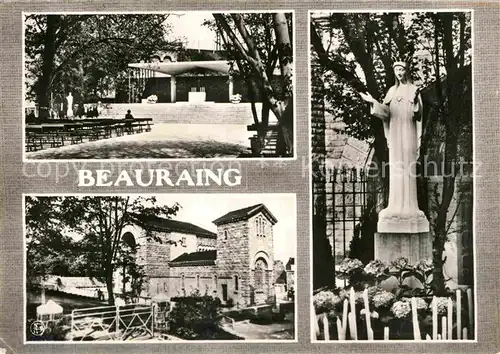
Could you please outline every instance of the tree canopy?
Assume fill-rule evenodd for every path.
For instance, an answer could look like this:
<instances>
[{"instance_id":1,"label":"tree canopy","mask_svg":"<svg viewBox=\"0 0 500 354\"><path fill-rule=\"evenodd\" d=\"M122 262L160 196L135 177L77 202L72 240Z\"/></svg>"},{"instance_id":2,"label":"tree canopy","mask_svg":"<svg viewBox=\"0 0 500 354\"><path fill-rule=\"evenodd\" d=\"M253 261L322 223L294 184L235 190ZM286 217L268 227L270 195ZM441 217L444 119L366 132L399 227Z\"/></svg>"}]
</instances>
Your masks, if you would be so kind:
<instances>
[{"instance_id":1,"label":"tree canopy","mask_svg":"<svg viewBox=\"0 0 500 354\"><path fill-rule=\"evenodd\" d=\"M221 35L225 49L229 52L234 64L233 74L244 79L251 99L254 120L262 144L269 124L269 110L277 117L280 129L277 150L278 154L285 156L293 155L293 44L293 21L291 13L278 13L234 13L228 14L216 13L212 14L216 22L208 22L209 26L218 31ZM255 107L256 89L257 86L263 97L263 105L260 119ZM274 71L278 66L280 73L279 84L273 82Z\"/></svg>"},{"instance_id":2,"label":"tree canopy","mask_svg":"<svg viewBox=\"0 0 500 354\"><path fill-rule=\"evenodd\" d=\"M169 39L171 29L167 20L170 15L150 14L118 14L86 15L30 14L25 16L25 45L26 91L27 99L35 100L41 107L50 107L53 99L66 96L71 91L77 100L96 100L115 88L125 85L127 79L126 70L129 63L144 60L149 61L150 56L160 50L165 50L181 47L180 41Z\"/></svg>"},{"instance_id":3,"label":"tree canopy","mask_svg":"<svg viewBox=\"0 0 500 354\"><path fill-rule=\"evenodd\" d=\"M142 275L141 271L132 260L138 246L128 244L122 240L122 230L129 221L132 214L153 215L168 218L176 214L180 207L177 203L171 206L158 205L155 198L110 196L54 197L34 197L28 196L26 200L27 276L28 282L35 277L50 274L74 276L87 276L106 283L110 304L114 304L113 291L113 276L115 271L127 264L133 266L132 271L128 271L129 275ZM146 242L162 242L155 234L148 232ZM133 287L141 279L127 279Z\"/></svg>"}]
</instances>

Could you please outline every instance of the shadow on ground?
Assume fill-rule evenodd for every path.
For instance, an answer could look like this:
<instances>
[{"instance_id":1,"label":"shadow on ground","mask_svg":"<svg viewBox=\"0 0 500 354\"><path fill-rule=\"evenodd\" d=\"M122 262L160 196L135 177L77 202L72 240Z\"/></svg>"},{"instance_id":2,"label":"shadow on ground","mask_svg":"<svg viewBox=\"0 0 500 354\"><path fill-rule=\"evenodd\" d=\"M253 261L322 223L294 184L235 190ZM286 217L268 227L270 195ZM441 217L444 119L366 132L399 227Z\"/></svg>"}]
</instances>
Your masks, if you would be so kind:
<instances>
[{"instance_id":1,"label":"shadow on ground","mask_svg":"<svg viewBox=\"0 0 500 354\"><path fill-rule=\"evenodd\" d=\"M55 148L37 152L29 155L28 159L120 159L143 158L206 158L229 157L236 157L248 151L247 147L237 144L220 142L213 140L185 141L149 141L115 141L111 143L102 140L99 144L83 144L62 148Z\"/></svg>"}]
</instances>

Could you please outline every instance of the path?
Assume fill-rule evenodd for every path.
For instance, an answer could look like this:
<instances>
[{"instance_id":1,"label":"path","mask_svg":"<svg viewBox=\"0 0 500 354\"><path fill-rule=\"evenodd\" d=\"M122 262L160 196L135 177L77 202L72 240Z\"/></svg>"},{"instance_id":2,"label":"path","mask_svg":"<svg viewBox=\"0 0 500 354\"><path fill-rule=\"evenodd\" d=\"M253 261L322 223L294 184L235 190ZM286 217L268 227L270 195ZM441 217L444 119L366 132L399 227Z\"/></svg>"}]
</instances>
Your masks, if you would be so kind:
<instances>
[{"instance_id":1,"label":"path","mask_svg":"<svg viewBox=\"0 0 500 354\"><path fill-rule=\"evenodd\" d=\"M27 159L87 159L168 158L232 158L237 157L241 154L248 151L249 143L248 137L252 134L246 130L246 125L222 124L175 124L161 123L154 125L151 132L124 136L49 149L25 154Z\"/></svg>"}]
</instances>

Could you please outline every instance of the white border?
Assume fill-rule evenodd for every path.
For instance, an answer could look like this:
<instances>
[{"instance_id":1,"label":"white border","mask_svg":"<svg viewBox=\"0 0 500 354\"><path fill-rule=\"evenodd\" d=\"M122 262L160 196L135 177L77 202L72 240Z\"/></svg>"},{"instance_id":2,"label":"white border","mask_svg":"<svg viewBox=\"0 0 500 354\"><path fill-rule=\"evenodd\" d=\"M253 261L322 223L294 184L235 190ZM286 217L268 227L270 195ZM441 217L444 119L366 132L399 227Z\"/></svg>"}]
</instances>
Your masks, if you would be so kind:
<instances>
[{"instance_id":1,"label":"white border","mask_svg":"<svg viewBox=\"0 0 500 354\"><path fill-rule=\"evenodd\" d=\"M403 343L407 344L420 343L431 344L448 343L458 344L473 343L478 343L478 314L477 291L477 277L476 226L476 188L477 184L476 171L475 115L474 77L476 48L475 46L474 9L444 9L393 9L389 10L385 9L359 10L334 10L320 9L308 10L307 24L308 28L307 32L308 54L308 91L309 113L308 117L309 121L309 169L311 177L309 188L309 197L310 219L309 231L310 235L309 247L310 275L309 303L310 309L309 313L310 319L310 335L311 343L322 345L364 343L362 344L387 343ZM472 291L474 299L474 339L462 340L389 340L348 340L344 341L334 340L326 341L316 339L315 328L312 321L314 320L312 316L314 310L313 297L313 230L313 210L314 206L312 202L313 194L312 167L312 123L311 84L311 38L310 27L311 15L318 12L339 13L368 13L401 12L405 13L418 12L471 12L471 35L472 51L471 70L472 92L472 116L473 170L472 174L473 180L473 229L472 233L473 237L474 283Z\"/></svg>"},{"instance_id":2,"label":"white border","mask_svg":"<svg viewBox=\"0 0 500 354\"><path fill-rule=\"evenodd\" d=\"M296 44L297 39L296 32L296 14L294 9L279 9L274 10L190 10L168 11L77 11L21 11L22 38L21 42L22 48L22 110L21 114L22 120L22 163L31 162L37 163L46 162L123 162L152 161L160 162L167 161L171 162L180 161L190 162L205 161L262 161L266 162L279 161L295 161L298 159L297 128L297 96L296 75L297 77L296 64L297 53ZM25 49L25 16L32 14L47 15L51 14L70 15L91 15L134 14L184 14L186 13L205 13L209 14L218 13L292 13L293 33L292 43L293 53L292 78L293 88L293 135L294 139L293 150L294 152L292 157L259 157L237 158L233 157L207 158L139 158L105 159L29 159L26 155L25 128L26 124L25 109L26 94Z\"/></svg>"},{"instance_id":3,"label":"white border","mask_svg":"<svg viewBox=\"0 0 500 354\"><path fill-rule=\"evenodd\" d=\"M245 345L249 343L298 343L298 304L297 300L298 284L297 250L298 232L297 193L215 193L217 194L227 196L227 198L239 198L244 199L246 195L257 196L262 195L267 197L272 196L288 197L294 204L294 215L296 230L295 265L294 279L295 283L294 301L294 339L284 340L286 339L248 340L167 340L129 341L34 341L27 341L26 337L27 311L26 280L26 267L27 263L26 250L26 207L25 198L28 196L40 197L55 196L140 196L163 195L192 195L195 193L90 193L22 193L22 214L23 236L23 339L23 345L39 345L50 344L67 345L108 344L112 345L161 344L167 345L172 344L184 344L191 345L211 343L217 344L222 343L229 343L237 345ZM204 194L215 194L213 193L201 193L201 197Z\"/></svg>"}]
</instances>

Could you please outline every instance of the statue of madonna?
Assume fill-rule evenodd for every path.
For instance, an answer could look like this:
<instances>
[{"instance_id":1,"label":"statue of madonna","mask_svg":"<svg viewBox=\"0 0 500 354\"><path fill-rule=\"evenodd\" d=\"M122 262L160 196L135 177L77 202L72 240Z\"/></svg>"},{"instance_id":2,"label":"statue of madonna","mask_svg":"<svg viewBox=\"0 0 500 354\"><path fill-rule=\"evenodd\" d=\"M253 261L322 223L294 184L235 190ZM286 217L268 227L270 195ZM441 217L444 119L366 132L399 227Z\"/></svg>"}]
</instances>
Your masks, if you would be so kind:
<instances>
[{"instance_id":1,"label":"statue of madonna","mask_svg":"<svg viewBox=\"0 0 500 354\"><path fill-rule=\"evenodd\" d=\"M382 103L377 102L369 93L360 93L362 99L370 104L370 114L382 120L389 150L389 199L388 206L379 213L378 233L414 233L429 232L429 224L424 213L418 207L416 176L416 170L420 138L421 134L422 100L417 87L412 83L405 62L394 62L393 67L396 80L395 85L390 88Z\"/></svg>"}]
</instances>

